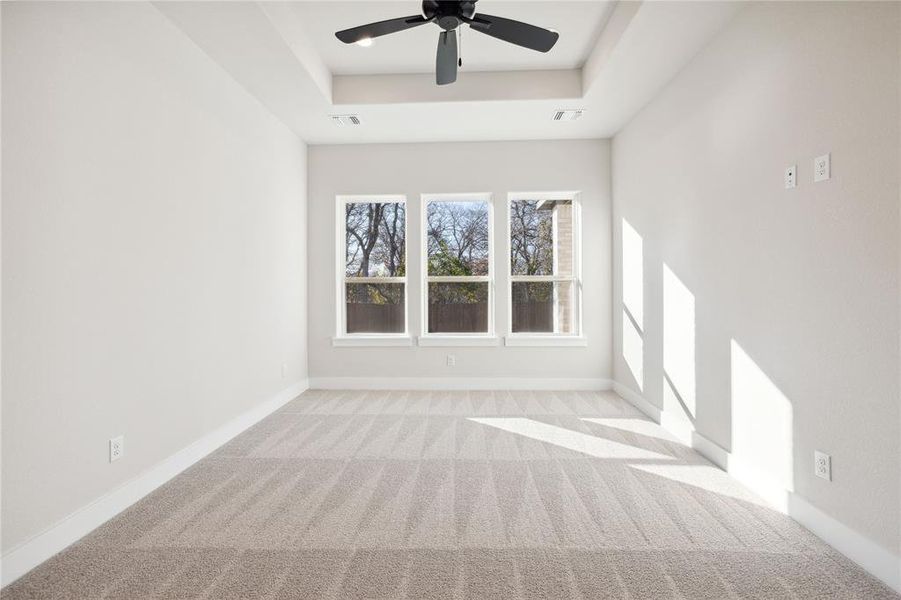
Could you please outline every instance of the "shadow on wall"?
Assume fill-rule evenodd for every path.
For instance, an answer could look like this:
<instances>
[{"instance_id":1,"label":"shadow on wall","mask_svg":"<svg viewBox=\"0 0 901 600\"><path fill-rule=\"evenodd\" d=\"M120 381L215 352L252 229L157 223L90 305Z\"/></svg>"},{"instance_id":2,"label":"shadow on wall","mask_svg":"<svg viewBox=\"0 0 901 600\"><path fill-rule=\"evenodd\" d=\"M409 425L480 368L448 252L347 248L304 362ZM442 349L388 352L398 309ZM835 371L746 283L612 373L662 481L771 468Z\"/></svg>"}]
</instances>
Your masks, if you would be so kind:
<instances>
[{"instance_id":1,"label":"shadow on wall","mask_svg":"<svg viewBox=\"0 0 901 600\"><path fill-rule=\"evenodd\" d=\"M750 482L780 509L787 510L788 494L793 491L793 409L790 401L735 339L730 339L730 347L720 349L729 353L730 383L728 402L731 416L729 471L746 482ZM696 324L696 297L667 263L662 263L662 301L659 308L662 312L662 394L661 421L691 439L698 412L704 408L697 403ZM647 361L648 333L642 327L645 306L643 238L632 224L622 218L621 223L622 293L622 357L640 391L646 386L644 365L655 363ZM651 264L646 272L656 272Z\"/></svg>"}]
</instances>

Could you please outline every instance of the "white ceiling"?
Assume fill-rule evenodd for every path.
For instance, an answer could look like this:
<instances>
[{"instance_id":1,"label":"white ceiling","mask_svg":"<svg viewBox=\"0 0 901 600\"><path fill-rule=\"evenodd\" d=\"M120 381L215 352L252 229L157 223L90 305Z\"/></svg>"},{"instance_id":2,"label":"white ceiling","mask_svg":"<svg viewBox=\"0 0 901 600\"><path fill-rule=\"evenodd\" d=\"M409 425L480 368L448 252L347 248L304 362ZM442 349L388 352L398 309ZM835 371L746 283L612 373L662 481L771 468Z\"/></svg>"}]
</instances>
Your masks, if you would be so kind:
<instances>
[{"instance_id":1,"label":"white ceiling","mask_svg":"<svg viewBox=\"0 0 901 600\"><path fill-rule=\"evenodd\" d=\"M156 7L239 83L304 140L312 144L602 138L614 136L742 7L741 2L621 1L610 4L607 0L578 2L479 0L478 10L560 30L562 39L547 55L519 48L471 31L464 33L463 54L466 64L455 85L435 86L433 70L436 27L429 25L377 39L373 47L344 46L333 37L334 31L365 23L419 12L417 0L352 2L235 2L234 1L154 2ZM552 115L557 108L585 108L585 115L575 122L553 122ZM331 123L330 114L359 114L363 125L339 127Z\"/></svg>"},{"instance_id":2,"label":"white ceiling","mask_svg":"<svg viewBox=\"0 0 901 600\"><path fill-rule=\"evenodd\" d=\"M337 31L373 22L399 17L420 14L421 2L414 0L377 2L296 2L291 7L302 19L306 33L328 69L335 75L407 73L430 73L434 71L437 42L441 28L433 23L375 39L371 48L343 44L333 35ZM477 11L522 21L558 31L561 37L551 52L542 53L522 48L479 33L467 27L462 28L461 50L465 71L489 71L574 69L582 66L595 44L613 4L612 0L588 1L526 1L478 0Z\"/></svg>"}]
</instances>

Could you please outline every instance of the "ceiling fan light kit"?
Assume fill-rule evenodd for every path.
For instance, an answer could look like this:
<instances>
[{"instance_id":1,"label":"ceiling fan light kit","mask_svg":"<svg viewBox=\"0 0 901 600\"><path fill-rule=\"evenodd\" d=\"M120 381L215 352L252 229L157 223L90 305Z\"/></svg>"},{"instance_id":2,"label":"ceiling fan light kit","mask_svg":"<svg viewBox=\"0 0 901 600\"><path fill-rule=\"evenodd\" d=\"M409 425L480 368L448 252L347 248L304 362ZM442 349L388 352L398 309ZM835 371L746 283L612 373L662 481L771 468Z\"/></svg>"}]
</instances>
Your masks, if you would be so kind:
<instances>
[{"instance_id":1,"label":"ceiling fan light kit","mask_svg":"<svg viewBox=\"0 0 901 600\"><path fill-rule=\"evenodd\" d=\"M457 36L458 28L465 24L475 31L519 46L541 52L548 52L555 44L560 35L556 31L501 17L475 12L476 0L448 1L422 0L422 14L386 20L339 31L335 35L341 41L347 44L371 45L374 38L408 29L432 22L443 29L439 36L436 58L436 84L443 85L453 83L456 79L459 62Z\"/></svg>"}]
</instances>

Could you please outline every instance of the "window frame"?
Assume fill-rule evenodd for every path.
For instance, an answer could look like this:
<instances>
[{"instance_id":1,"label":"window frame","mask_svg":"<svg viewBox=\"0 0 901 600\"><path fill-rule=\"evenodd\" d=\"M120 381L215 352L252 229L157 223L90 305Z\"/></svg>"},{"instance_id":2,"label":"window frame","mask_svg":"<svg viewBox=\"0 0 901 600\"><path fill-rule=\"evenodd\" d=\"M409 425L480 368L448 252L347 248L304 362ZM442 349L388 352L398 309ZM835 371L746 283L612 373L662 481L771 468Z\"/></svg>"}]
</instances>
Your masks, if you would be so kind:
<instances>
[{"instance_id":1,"label":"window frame","mask_svg":"<svg viewBox=\"0 0 901 600\"><path fill-rule=\"evenodd\" d=\"M497 345L497 338L495 330L495 255L494 208L493 195L489 192L468 192L464 193L421 193L420 204L420 284L421 322L418 342L420 346L485 346ZM488 274L484 276L429 276L428 271L428 202L484 202L488 209ZM428 333L428 309L429 283L477 283L482 282L488 284L487 332L446 332Z\"/></svg>"},{"instance_id":2,"label":"window frame","mask_svg":"<svg viewBox=\"0 0 901 600\"><path fill-rule=\"evenodd\" d=\"M361 195L336 195L336 216L335 223L336 243L335 247L336 283L336 334L333 338L333 345L340 346L370 345L375 346L403 346L412 344L409 325L409 254L408 250L409 232L409 205L405 194L363 194ZM404 253L405 275L401 277L364 277L346 276L346 205L351 204L391 204L396 203L404 205ZM402 283L404 287L404 331L399 333L347 333L346 285L355 283Z\"/></svg>"},{"instance_id":3,"label":"window frame","mask_svg":"<svg viewBox=\"0 0 901 600\"><path fill-rule=\"evenodd\" d=\"M558 191L554 192L508 192L505 210L505 245L506 249L505 256L507 279L507 332L505 336L505 346L587 346L587 341L583 334L582 293L583 289L582 276L582 252L581 235L582 231L581 196L580 191ZM511 234L512 202L517 201L541 201L539 200L560 201L566 200L571 201L573 226L572 240L573 263L571 276L551 275L514 275L510 254L512 245ZM544 332L513 332L513 286L514 282L568 282L572 284L574 326L572 333ZM557 255L555 251L554 261L556 270ZM553 225L555 234L557 225L555 220Z\"/></svg>"}]
</instances>

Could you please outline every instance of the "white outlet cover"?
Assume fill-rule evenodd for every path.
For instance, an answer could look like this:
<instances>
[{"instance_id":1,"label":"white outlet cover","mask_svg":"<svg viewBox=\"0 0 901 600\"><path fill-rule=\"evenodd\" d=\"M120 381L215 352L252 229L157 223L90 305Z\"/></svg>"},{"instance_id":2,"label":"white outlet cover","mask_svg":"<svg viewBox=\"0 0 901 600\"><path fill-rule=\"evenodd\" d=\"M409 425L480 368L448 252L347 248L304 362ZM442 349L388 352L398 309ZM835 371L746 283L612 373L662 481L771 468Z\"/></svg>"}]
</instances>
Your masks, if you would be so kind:
<instances>
[{"instance_id":1,"label":"white outlet cover","mask_svg":"<svg viewBox=\"0 0 901 600\"><path fill-rule=\"evenodd\" d=\"M831 468L831 456L821 451L815 451L814 453L815 467L814 472L816 476L828 481L832 481Z\"/></svg>"},{"instance_id":2,"label":"white outlet cover","mask_svg":"<svg viewBox=\"0 0 901 600\"><path fill-rule=\"evenodd\" d=\"M830 179L831 175L830 154L826 154L815 158L813 163L814 173L814 182L824 181Z\"/></svg>"},{"instance_id":3,"label":"white outlet cover","mask_svg":"<svg viewBox=\"0 0 901 600\"><path fill-rule=\"evenodd\" d=\"M793 165L786 168L784 174L784 185L785 189L791 189L797 186L797 165Z\"/></svg>"},{"instance_id":4,"label":"white outlet cover","mask_svg":"<svg viewBox=\"0 0 901 600\"><path fill-rule=\"evenodd\" d=\"M113 462L121 458L124 453L124 436L121 435L109 440L109 461Z\"/></svg>"},{"instance_id":5,"label":"white outlet cover","mask_svg":"<svg viewBox=\"0 0 901 600\"><path fill-rule=\"evenodd\" d=\"M447 366L451 366L451 367L455 366L455 355L447 355L446 360L446 362Z\"/></svg>"}]
</instances>

